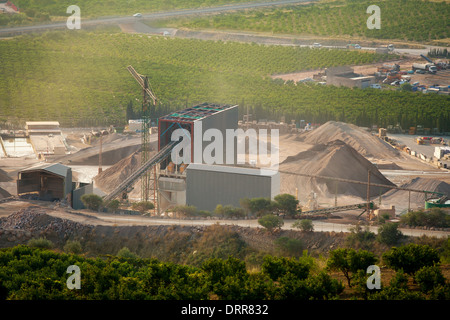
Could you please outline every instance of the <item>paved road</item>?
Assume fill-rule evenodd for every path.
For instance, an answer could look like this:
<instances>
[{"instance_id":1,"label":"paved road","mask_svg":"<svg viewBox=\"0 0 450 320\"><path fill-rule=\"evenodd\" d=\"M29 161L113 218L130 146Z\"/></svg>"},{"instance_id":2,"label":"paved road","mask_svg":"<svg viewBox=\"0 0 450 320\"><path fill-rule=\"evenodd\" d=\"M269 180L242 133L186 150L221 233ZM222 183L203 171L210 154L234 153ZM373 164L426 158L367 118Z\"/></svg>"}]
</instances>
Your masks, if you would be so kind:
<instances>
[{"instance_id":1,"label":"paved road","mask_svg":"<svg viewBox=\"0 0 450 320\"><path fill-rule=\"evenodd\" d=\"M263 2L251 3L247 3L203 8L176 10L144 14L142 14L142 18L136 18L131 16L105 17L96 19L86 20L81 19L81 29L84 26L90 26L106 24L117 24L134 22L138 19L155 19L175 17L180 16L217 13L229 11L242 10L253 8L272 6L295 4L307 2L312 2L317 0L284 0L280 1ZM66 28L66 22L58 23L38 25L18 27L4 28L0 29L0 36L15 33L23 33L53 29L57 29ZM84 14L81 7L81 15Z\"/></svg>"}]
</instances>

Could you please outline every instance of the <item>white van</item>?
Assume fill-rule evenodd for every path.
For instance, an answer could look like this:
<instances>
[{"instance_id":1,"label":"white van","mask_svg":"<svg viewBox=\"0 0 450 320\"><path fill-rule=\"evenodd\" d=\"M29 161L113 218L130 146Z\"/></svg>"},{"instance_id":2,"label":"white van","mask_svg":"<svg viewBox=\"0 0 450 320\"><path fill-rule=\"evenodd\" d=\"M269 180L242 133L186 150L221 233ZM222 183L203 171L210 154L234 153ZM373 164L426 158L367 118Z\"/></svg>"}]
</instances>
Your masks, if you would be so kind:
<instances>
[{"instance_id":1,"label":"white van","mask_svg":"<svg viewBox=\"0 0 450 320\"><path fill-rule=\"evenodd\" d=\"M370 88L381 89L382 88L380 84L372 84L371 83Z\"/></svg>"}]
</instances>

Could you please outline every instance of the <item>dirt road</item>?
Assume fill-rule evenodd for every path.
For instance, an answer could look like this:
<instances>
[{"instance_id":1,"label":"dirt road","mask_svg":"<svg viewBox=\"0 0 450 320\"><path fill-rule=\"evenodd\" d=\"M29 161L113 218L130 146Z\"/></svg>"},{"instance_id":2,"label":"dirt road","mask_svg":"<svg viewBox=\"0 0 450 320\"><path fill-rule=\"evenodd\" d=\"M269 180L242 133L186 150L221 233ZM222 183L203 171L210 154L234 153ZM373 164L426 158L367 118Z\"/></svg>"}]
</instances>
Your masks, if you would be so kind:
<instances>
[{"instance_id":1,"label":"dirt road","mask_svg":"<svg viewBox=\"0 0 450 320\"><path fill-rule=\"evenodd\" d=\"M243 227L257 228L261 228L256 219L244 220L195 219L191 220L185 219L160 218L139 216L130 216L98 213L87 210L74 211L56 207L54 204L41 201L12 201L0 203L0 217L6 217L22 208L30 206L38 206L44 209L48 215L73 221L91 225L116 226L146 226L169 225L198 226L209 226L217 224L222 225L231 225ZM346 233L350 232L354 225L349 224L321 221L313 221L314 231L319 232L341 232ZM400 229L403 234L410 236L418 237L423 235L432 236L439 238L445 238L450 236L450 231L423 230L419 229ZM298 230L293 227L293 223L298 220L286 219L282 228L284 230ZM378 228L375 226L371 226L370 231L377 233Z\"/></svg>"}]
</instances>

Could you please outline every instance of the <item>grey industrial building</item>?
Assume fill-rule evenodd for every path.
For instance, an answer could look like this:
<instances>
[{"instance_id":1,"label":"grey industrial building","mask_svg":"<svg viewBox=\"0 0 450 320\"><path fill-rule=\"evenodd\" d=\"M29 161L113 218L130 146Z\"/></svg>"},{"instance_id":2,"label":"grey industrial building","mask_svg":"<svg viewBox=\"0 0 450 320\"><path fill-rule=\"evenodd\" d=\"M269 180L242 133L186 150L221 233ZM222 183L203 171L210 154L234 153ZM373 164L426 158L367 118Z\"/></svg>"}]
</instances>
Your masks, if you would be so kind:
<instances>
[{"instance_id":1,"label":"grey industrial building","mask_svg":"<svg viewBox=\"0 0 450 320\"><path fill-rule=\"evenodd\" d=\"M353 69L349 67L345 66L340 66L342 67L337 67L329 68L325 71L326 77L326 85L344 86L352 88L354 87L361 88L365 88L370 87L371 84L375 84L375 76L362 76L358 74L354 73Z\"/></svg>"},{"instance_id":2,"label":"grey industrial building","mask_svg":"<svg viewBox=\"0 0 450 320\"><path fill-rule=\"evenodd\" d=\"M192 163L186 168L186 204L194 206L200 210L213 211L218 204L224 205L230 205L236 207L240 207L239 199L248 198L255 198L260 197L273 199L280 192L280 173L267 170L262 170L254 168L223 166Z\"/></svg>"}]
</instances>

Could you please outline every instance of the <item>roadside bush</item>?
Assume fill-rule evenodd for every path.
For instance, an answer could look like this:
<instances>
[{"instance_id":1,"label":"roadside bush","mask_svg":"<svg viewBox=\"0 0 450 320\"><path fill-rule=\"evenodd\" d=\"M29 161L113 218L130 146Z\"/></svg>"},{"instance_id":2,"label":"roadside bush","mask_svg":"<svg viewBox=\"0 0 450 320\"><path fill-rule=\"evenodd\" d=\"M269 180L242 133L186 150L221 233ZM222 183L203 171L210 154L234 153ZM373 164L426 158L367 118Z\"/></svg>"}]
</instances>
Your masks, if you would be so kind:
<instances>
[{"instance_id":1,"label":"roadside bush","mask_svg":"<svg viewBox=\"0 0 450 320\"><path fill-rule=\"evenodd\" d=\"M138 211L142 214L148 214L148 211L154 209L155 207L153 203L149 201L141 201L132 204L132 209Z\"/></svg>"},{"instance_id":2,"label":"roadside bush","mask_svg":"<svg viewBox=\"0 0 450 320\"><path fill-rule=\"evenodd\" d=\"M312 220L308 219L303 219L296 221L293 225L293 227L300 229L301 231L310 232L314 230L314 228Z\"/></svg>"},{"instance_id":3,"label":"roadside bush","mask_svg":"<svg viewBox=\"0 0 450 320\"><path fill-rule=\"evenodd\" d=\"M242 208L236 208L230 205L223 206L219 204L214 210L214 214L222 218L242 218L246 216L245 210Z\"/></svg>"},{"instance_id":4,"label":"roadside bush","mask_svg":"<svg viewBox=\"0 0 450 320\"><path fill-rule=\"evenodd\" d=\"M95 194L86 194L81 197L82 204L83 203L84 204L86 208L96 211L101 207L103 203L103 199L99 196Z\"/></svg>"},{"instance_id":5,"label":"roadside bush","mask_svg":"<svg viewBox=\"0 0 450 320\"><path fill-rule=\"evenodd\" d=\"M178 215L185 217L192 217L197 215L197 208L194 206L182 205L178 205L172 208L172 212L176 213Z\"/></svg>"},{"instance_id":6,"label":"roadside bush","mask_svg":"<svg viewBox=\"0 0 450 320\"><path fill-rule=\"evenodd\" d=\"M277 208L283 213L289 216L294 216L297 212L297 206L299 202L295 197L289 194L280 194L276 196L275 196L274 200L275 200Z\"/></svg>"},{"instance_id":7,"label":"roadside bush","mask_svg":"<svg viewBox=\"0 0 450 320\"><path fill-rule=\"evenodd\" d=\"M284 224L284 223L283 219L279 217L272 214L268 214L266 215L265 215L259 219L258 218L258 223L265 228L271 232L275 229L277 228L281 228Z\"/></svg>"}]
</instances>

